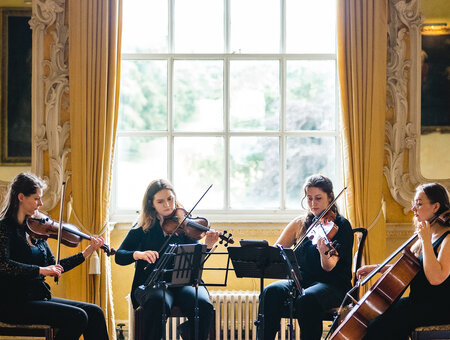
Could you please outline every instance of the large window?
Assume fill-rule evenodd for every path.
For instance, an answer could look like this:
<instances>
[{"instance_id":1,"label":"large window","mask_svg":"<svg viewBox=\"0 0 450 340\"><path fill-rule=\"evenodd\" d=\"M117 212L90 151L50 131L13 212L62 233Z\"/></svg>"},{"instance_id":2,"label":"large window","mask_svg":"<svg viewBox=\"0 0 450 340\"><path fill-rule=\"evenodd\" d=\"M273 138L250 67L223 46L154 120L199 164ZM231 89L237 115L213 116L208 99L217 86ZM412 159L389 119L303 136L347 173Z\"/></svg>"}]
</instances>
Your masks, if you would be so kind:
<instances>
[{"instance_id":1,"label":"large window","mask_svg":"<svg viewBox=\"0 0 450 340\"><path fill-rule=\"evenodd\" d=\"M279 219L300 208L301 186L308 175L320 172L332 178L336 185L340 183L339 125L337 95L335 30L336 4L333 0L124 0L123 21L121 86L118 134L114 170L113 211L115 217L132 214L140 209L142 196L151 179L167 178L174 183L178 196L186 208L190 208L209 185L214 185L197 208L218 216L236 216L240 219L264 220Z\"/></svg>"}]
</instances>

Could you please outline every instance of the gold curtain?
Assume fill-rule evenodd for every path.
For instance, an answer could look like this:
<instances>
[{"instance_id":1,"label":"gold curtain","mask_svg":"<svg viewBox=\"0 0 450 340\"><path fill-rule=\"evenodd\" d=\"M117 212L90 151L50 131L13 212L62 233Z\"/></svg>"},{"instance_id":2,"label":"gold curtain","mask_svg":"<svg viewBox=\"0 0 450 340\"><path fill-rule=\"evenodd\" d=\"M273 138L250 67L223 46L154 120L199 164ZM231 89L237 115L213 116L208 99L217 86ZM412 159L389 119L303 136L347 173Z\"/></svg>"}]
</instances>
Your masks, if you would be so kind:
<instances>
[{"instance_id":1,"label":"gold curtain","mask_svg":"<svg viewBox=\"0 0 450 340\"><path fill-rule=\"evenodd\" d=\"M365 248L365 263L378 263L384 259L386 246L385 223L382 212L382 192L385 124L386 82L387 33L387 0L338 0L338 69L340 80L341 102L343 118L344 140L344 174L347 187L347 212L353 227L363 227L369 229L368 237Z\"/></svg>"},{"instance_id":2,"label":"gold curtain","mask_svg":"<svg viewBox=\"0 0 450 340\"><path fill-rule=\"evenodd\" d=\"M102 235L109 245L109 235L107 227L111 180L111 171L118 116L120 63L122 0L68 0L69 42L70 129L71 139L71 164L72 170L71 179L72 189L71 193L72 207L71 220L91 235ZM82 271L79 282L86 287L83 292L85 300L102 306L107 320L110 337L115 339L114 316L111 281L110 260L104 253L100 251L100 273L91 275L86 270ZM90 271L96 271L95 264L96 256L91 256Z\"/></svg>"}]
</instances>

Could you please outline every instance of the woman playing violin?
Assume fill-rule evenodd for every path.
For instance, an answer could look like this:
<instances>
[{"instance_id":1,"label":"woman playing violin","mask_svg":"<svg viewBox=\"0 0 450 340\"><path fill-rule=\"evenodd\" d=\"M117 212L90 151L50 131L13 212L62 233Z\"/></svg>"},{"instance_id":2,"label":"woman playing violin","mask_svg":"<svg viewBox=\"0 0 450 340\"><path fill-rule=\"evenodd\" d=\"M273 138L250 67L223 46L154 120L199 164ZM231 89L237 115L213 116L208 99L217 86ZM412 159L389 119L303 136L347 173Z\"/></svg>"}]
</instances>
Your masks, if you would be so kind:
<instances>
[{"instance_id":1,"label":"woman playing violin","mask_svg":"<svg viewBox=\"0 0 450 340\"><path fill-rule=\"evenodd\" d=\"M448 310L450 303L450 222L449 213L450 206L448 193L444 187L437 183L430 183L419 186L416 191L412 207L418 239L411 247L411 251L418 259L421 265L421 269L411 282L409 296L400 299L383 314L370 322L365 339L393 339L400 340L407 339L413 329L420 326L443 324L450 323L450 314ZM357 276L365 276L377 267L375 265L370 265L359 268ZM387 271L389 265L383 268L381 272ZM431 223L435 218L435 223Z\"/></svg>"},{"instance_id":2,"label":"woman playing violin","mask_svg":"<svg viewBox=\"0 0 450 340\"><path fill-rule=\"evenodd\" d=\"M138 286L143 284L152 271L153 265L147 268L148 264L154 264L165 249L159 250L170 236L163 228L165 220L172 215L177 208L182 208L177 200L173 186L167 180L159 179L151 182L147 188L142 203L142 211L137 222L129 232L116 253L115 258L117 264L124 265L135 263L135 271L131 293L131 298L135 309L139 306L135 296L135 291ZM160 340L162 335L162 288L152 288L150 297L144 306L144 339L149 340ZM170 310L173 305L179 306L184 314L190 316L194 316L195 298L195 288L191 286L168 288L165 293L166 312ZM200 286L198 290L199 318L199 339L206 339L213 314L213 309L208 292L204 286ZM194 325L193 318L179 327L183 339L194 339ZM170 243L185 244L198 243L181 232L172 235ZM212 248L219 238L219 233L211 229L204 234L208 250Z\"/></svg>"},{"instance_id":3,"label":"woman playing violin","mask_svg":"<svg viewBox=\"0 0 450 340\"><path fill-rule=\"evenodd\" d=\"M108 335L104 315L102 309L96 305L83 302L58 298L51 296L49 285L45 281L46 276L60 277L62 273L68 271L82 263L96 250L100 248L104 242L102 238L91 238L91 242L84 251L64 259L57 264L46 241L33 239L27 232L25 219L37 213L42 204L42 195L46 185L41 179L30 173L21 173L15 177L11 183L0 214L0 292L1 296L0 321L15 324L47 324L56 329L55 340L77 340L82 334L86 340L108 340Z\"/></svg>"},{"instance_id":4,"label":"woman playing violin","mask_svg":"<svg viewBox=\"0 0 450 340\"><path fill-rule=\"evenodd\" d=\"M325 237L319 237L315 245L308 237L297 247L295 252L302 276L301 281L303 291L296 296L294 303L294 315L298 320L300 327L300 337L304 340L317 340L321 338L322 332L322 319L326 310L340 305L346 293L351 287L351 272L353 237L351 225L339 212L334 204L324 218L324 223L332 221L339 229L332 240L336 245L336 252L331 251ZM286 248L293 246L305 233L316 217L322 213L334 199L333 187L330 179L321 175L313 175L307 179L303 187L304 191L303 201L306 197L308 208L307 215L296 218L286 226L276 243ZM264 323L259 325L258 334L258 339L263 340L274 339L279 328L281 317L288 315L288 308L285 302L288 299L291 281L281 280L268 285L262 292L260 306L264 308L259 312L264 314Z\"/></svg>"}]
</instances>

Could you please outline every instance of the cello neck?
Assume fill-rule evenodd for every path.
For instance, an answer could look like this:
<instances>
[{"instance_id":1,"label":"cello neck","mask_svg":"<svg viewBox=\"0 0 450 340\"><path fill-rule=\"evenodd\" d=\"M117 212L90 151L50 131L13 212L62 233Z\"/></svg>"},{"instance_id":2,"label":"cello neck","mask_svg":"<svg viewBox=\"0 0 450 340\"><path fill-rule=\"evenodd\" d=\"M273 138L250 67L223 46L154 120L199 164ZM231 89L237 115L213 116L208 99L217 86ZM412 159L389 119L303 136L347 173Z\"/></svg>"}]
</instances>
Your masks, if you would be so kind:
<instances>
[{"instance_id":1,"label":"cello neck","mask_svg":"<svg viewBox=\"0 0 450 340\"><path fill-rule=\"evenodd\" d=\"M384 267L396 256L406 248L411 242L415 240L418 236L415 232L411 237L398 248L387 258L380 264L362 280L360 285L362 286L364 285L376 274Z\"/></svg>"}]
</instances>

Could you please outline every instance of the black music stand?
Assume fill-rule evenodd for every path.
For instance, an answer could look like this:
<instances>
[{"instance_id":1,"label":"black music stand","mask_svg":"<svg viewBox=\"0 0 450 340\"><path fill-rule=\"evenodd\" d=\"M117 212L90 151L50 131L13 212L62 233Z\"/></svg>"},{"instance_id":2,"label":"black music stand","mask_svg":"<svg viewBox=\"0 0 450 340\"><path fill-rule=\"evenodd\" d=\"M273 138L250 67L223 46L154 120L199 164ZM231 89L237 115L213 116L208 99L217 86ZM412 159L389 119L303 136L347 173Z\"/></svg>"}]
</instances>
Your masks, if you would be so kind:
<instances>
[{"instance_id":1,"label":"black music stand","mask_svg":"<svg viewBox=\"0 0 450 340\"><path fill-rule=\"evenodd\" d=\"M165 262L164 265L154 269L151 274L154 278L152 281L138 287L135 293L135 298L139 295L143 296L148 289L157 288L163 288L162 323L163 339L166 339L166 329L165 325L167 321L167 315L165 303L165 293L167 288L172 287L177 287L191 285L195 288L195 302L194 315L195 339L198 339L199 327L198 287L201 281L203 261L206 255L206 244L185 244L179 245L175 244L171 244L161 258ZM138 301L141 305L146 304L140 301L146 301L144 296L142 300ZM173 269L167 269L169 268L173 262Z\"/></svg>"},{"instance_id":2,"label":"black music stand","mask_svg":"<svg viewBox=\"0 0 450 340\"><path fill-rule=\"evenodd\" d=\"M290 326L291 340L293 335L292 320L292 308L294 296L294 283L297 284L297 288L301 289L298 284L301 280L301 274L293 249L286 249L269 246L266 241L241 240L241 247L227 247L237 277L260 278L260 297L264 287L264 278L273 279L290 279L294 282L291 288L289 303L290 315ZM258 319L255 323L257 325L262 325L262 334L264 325L264 314L259 312ZM264 310L264 305L259 309ZM263 300L260 304L264 303Z\"/></svg>"}]
</instances>

